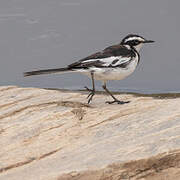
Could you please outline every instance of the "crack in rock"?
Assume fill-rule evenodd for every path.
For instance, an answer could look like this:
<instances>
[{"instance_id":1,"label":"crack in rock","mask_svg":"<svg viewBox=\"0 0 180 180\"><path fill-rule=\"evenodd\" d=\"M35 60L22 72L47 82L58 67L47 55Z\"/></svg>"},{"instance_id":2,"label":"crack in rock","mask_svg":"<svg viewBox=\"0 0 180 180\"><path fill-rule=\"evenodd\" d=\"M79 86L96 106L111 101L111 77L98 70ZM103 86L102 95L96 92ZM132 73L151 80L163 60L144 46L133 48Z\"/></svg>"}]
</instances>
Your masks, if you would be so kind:
<instances>
[{"instance_id":1,"label":"crack in rock","mask_svg":"<svg viewBox=\"0 0 180 180\"><path fill-rule=\"evenodd\" d=\"M45 158L49 156L54 154L62 149L62 147L57 149L56 149L50 152L44 154L38 157L32 157L25 161L19 162L16 163L3 168L0 168L0 173L2 173L8 171L8 170L20 167L30 163L36 160L40 160Z\"/></svg>"}]
</instances>

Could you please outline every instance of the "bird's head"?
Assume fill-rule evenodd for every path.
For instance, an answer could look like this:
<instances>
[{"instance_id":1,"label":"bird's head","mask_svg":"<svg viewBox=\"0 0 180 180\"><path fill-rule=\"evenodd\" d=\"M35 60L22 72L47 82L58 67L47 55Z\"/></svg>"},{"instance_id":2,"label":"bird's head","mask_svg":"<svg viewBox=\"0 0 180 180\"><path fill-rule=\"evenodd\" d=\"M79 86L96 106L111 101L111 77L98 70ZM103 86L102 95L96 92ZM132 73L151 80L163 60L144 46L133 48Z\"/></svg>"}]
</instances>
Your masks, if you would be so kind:
<instances>
[{"instance_id":1,"label":"bird's head","mask_svg":"<svg viewBox=\"0 0 180 180\"><path fill-rule=\"evenodd\" d=\"M141 36L132 34L131 34L127 36L121 41L121 45L129 45L131 47L135 48L137 52L139 52L141 48L144 43L151 43L155 42L151 40L147 40Z\"/></svg>"}]
</instances>

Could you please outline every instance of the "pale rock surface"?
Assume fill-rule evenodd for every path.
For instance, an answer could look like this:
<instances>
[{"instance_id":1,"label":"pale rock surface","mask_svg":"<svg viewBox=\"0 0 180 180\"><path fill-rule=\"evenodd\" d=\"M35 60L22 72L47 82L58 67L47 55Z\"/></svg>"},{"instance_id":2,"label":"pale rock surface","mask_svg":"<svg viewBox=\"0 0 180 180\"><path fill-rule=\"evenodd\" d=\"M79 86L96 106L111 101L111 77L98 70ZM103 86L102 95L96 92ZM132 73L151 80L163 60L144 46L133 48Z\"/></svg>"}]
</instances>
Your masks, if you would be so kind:
<instances>
[{"instance_id":1,"label":"pale rock surface","mask_svg":"<svg viewBox=\"0 0 180 180\"><path fill-rule=\"evenodd\" d=\"M158 98L138 96L131 94L127 94L115 95L120 99L126 101L130 99L131 103L123 105L110 105L103 103L111 98L103 94L99 94L94 97L92 104L87 105L87 92L77 92L39 89L35 88L21 88L13 86L1 86L0 91L0 180L48 180L57 179L61 174L75 171L90 170L94 170L102 168L113 163L123 162L145 158L161 153L180 148L180 98Z\"/></svg>"}]
</instances>

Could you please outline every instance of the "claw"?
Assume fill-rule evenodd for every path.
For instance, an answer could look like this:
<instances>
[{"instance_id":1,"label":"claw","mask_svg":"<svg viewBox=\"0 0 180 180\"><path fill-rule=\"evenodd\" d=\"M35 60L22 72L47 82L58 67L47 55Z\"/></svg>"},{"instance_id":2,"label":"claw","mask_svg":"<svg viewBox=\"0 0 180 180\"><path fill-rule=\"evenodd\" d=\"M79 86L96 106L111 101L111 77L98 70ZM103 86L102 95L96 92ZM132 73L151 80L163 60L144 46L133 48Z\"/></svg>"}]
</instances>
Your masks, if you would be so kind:
<instances>
[{"instance_id":1,"label":"claw","mask_svg":"<svg viewBox=\"0 0 180 180\"><path fill-rule=\"evenodd\" d=\"M87 99L94 93L92 92L88 94L90 95L87 96Z\"/></svg>"},{"instance_id":2,"label":"claw","mask_svg":"<svg viewBox=\"0 0 180 180\"><path fill-rule=\"evenodd\" d=\"M116 100L112 101L106 101L106 103L111 104L115 103L120 104L125 104L131 102L129 101L123 101Z\"/></svg>"},{"instance_id":3,"label":"claw","mask_svg":"<svg viewBox=\"0 0 180 180\"><path fill-rule=\"evenodd\" d=\"M93 91L88 95L87 99L88 97L88 105L92 100L92 99L95 94L95 92Z\"/></svg>"},{"instance_id":4,"label":"claw","mask_svg":"<svg viewBox=\"0 0 180 180\"><path fill-rule=\"evenodd\" d=\"M86 85L84 88L88 91L92 91L93 90L89 89Z\"/></svg>"},{"instance_id":5,"label":"claw","mask_svg":"<svg viewBox=\"0 0 180 180\"><path fill-rule=\"evenodd\" d=\"M89 89L89 88L85 86L84 88L88 91L90 91L89 95L87 97L88 101L88 105L92 100L92 99L95 94L95 90L91 89Z\"/></svg>"}]
</instances>

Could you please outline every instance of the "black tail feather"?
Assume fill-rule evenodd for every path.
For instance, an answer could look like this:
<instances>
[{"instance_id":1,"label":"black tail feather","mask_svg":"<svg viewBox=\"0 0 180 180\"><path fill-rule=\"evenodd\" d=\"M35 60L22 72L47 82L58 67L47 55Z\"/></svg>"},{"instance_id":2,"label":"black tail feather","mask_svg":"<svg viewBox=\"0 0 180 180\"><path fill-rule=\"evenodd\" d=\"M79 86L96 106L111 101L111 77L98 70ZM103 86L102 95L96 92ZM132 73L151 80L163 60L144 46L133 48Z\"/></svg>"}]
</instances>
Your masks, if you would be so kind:
<instances>
[{"instance_id":1,"label":"black tail feather","mask_svg":"<svg viewBox=\"0 0 180 180\"><path fill-rule=\"evenodd\" d=\"M35 71L27 72L24 73L24 77L29 76L37 75L46 74L56 73L68 71L70 70L67 68L59 68L57 69L53 69L39 70Z\"/></svg>"}]
</instances>

